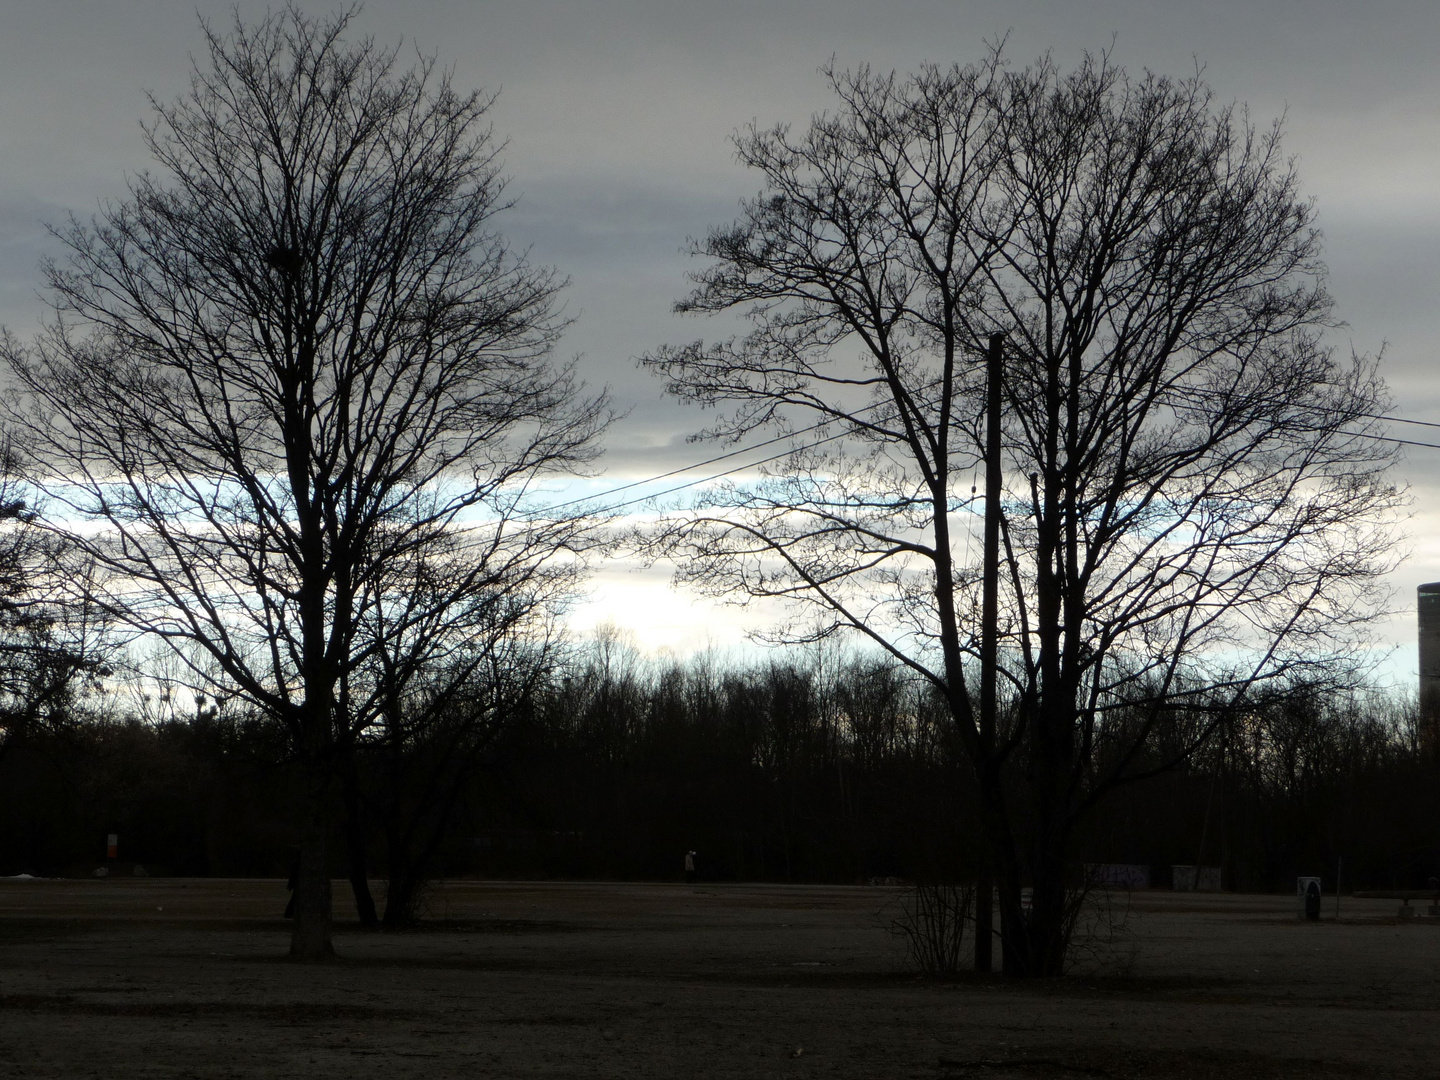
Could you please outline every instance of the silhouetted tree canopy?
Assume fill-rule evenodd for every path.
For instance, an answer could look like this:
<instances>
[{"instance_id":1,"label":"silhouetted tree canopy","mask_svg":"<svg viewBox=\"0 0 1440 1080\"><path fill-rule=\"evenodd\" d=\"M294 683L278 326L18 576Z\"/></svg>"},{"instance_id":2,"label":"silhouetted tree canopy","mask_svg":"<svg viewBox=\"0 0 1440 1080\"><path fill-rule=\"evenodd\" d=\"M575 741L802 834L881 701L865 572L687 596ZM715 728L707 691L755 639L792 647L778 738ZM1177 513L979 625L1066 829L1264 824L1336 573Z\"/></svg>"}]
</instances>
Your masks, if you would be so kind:
<instances>
[{"instance_id":1,"label":"silhouetted tree canopy","mask_svg":"<svg viewBox=\"0 0 1440 1080\"><path fill-rule=\"evenodd\" d=\"M763 185L738 218L693 246L706 262L680 312L744 314L752 329L741 339L665 348L645 359L676 396L719 411L708 434L733 441L759 429L797 433L791 456L756 484L737 484L653 533L648 549L676 560L678 580L723 597L783 597L799 614L775 636L795 642L850 630L887 651L942 694L980 786L982 819L999 886L1005 971L1029 976L1061 972L1071 923L1075 828L1107 792L1189 755L1262 684L1301 673L1344 681L1392 560L1388 528L1398 496L1384 475L1393 453L1373 438L1387 393L1371 361L1337 357L1322 336L1333 319L1313 212L1281 147L1279 126L1259 130L1197 79L1132 78L1101 55L1063 73L1048 58L1017 72L997 52L977 67L925 67L913 76L829 71L836 106L801 130L750 128L735 139L739 156ZM979 651L975 478L984 466L984 348L992 333L1004 335L1002 672L1011 706L994 734L981 731L971 702ZM1146 753L1164 729L1187 732L1168 763Z\"/></svg>"},{"instance_id":2,"label":"silhouetted tree canopy","mask_svg":"<svg viewBox=\"0 0 1440 1080\"><path fill-rule=\"evenodd\" d=\"M586 465L606 416L603 400L583 396L571 365L551 362L564 322L555 308L560 279L509 250L494 221L509 204L488 117L493 97L458 91L429 58L403 69L396 48L345 39L350 13L317 21L292 7L222 33L208 26L189 92L171 105L158 102L145 138L159 170L134 177L126 197L54 231L69 253L46 270L56 318L32 344L6 339L3 352L24 396L9 412L31 485L47 493L53 528L101 572L84 596L135 631L174 643L199 686L223 697L239 695L282 723L308 775L293 954L310 957L329 954L329 882L325 849L330 788L354 741L442 665L462 683L493 641L537 627L571 587L586 540L583 520L534 516L527 501L537 477Z\"/></svg>"}]
</instances>

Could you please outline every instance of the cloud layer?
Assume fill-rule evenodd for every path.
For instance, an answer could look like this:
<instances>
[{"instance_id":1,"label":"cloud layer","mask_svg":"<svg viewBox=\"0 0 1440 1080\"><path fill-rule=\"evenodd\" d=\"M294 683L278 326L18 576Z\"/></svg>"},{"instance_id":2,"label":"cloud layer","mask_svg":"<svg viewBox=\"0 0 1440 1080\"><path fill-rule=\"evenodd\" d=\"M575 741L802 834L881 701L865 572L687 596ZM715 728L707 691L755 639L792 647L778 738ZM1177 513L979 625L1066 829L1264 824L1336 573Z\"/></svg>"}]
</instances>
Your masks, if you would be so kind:
<instances>
[{"instance_id":1,"label":"cloud layer","mask_svg":"<svg viewBox=\"0 0 1440 1080\"><path fill-rule=\"evenodd\" d=\"M1113 48L1118 63L1184 77L1200 63L1219 100L1245 102L1259 124L1281 115L1305 188L1316 199L1340 318L1336 347L1370 354L1385 346L1386 372L1402 415L1440 423L1440 384L1434 347L1440 242L1440 75L1431 53L1440 35L1440 9L1429 3L1273 3L1088 0L1076 2L735 2L683 5L662 2L373 0L355 17L356 31L437 54L461 85L501 90L495 125L510 141L504 160L522 200L504 226L515 242L572 277L567 306L577 320L566 349L584 354L588 380L609 385L629 416L614 430L608 477L619 483L707 456L682 439L701 419L662 400L657 384L636 369L633 357L659 344L717 332L670 315L670 305L685 291L683 241L729 219L756 184L731 158L728 137L749 122L802 124L829 104L818 68L828 60L883 69L980 59L987 41L1008 36L1007 52L1018 64L1048 50L1065 66L1083 51ZM125 175L147 166L138 124L149 115L144 92L171 99L188 85L188 57L202 48L193 0L59 0L45 5L6 5L0 30L0 321L24 335L42 318L37 261L53 248L42 226L124 194ZM1400 677L1414 676L1414 585L1440 576L1440 450L1414 449L1397 477L1416 493L1410 559L1394 577L1400 614L1385 630L1399 649L1389 667ZM577 616L583 625L633 610L618 566L597 584L595 605ZM722 613L703 617L710 640L736 636L741 624ZM661 631L641 638L674 640L688 600L675 599ZM230 3L200 0L200 15L221 27L232 19ZM659 606L653 574L636 576L633 595ZM1409 429L1408 435L1440 443L1440 429ZM242 18L256 19L267 5L240 3Z\"/></svg>"}]
</instances>

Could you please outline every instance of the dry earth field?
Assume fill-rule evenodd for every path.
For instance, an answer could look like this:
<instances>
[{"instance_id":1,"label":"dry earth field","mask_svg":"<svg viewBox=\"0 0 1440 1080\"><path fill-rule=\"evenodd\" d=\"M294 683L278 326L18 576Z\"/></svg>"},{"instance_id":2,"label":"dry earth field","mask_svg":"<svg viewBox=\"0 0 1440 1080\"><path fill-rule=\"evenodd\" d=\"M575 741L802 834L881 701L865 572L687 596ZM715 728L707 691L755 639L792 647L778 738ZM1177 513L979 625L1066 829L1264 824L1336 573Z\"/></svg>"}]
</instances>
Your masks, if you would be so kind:
<instances>
[{"instance_id":1,"label":"dry earth field","mask_svg":"<svg viewBox=\"0 0 1440 1080\"><path fill-rule=\"evenodd\" d=\"M1440 921L1396 919L1394 901L1346 899L1337 922L1331 897L1320 924L1299 922L1293 897L1143 893L1131 897L1127 932L1095 950L1088 973L1035 985L978 977L942 985L905 973L900 946L885 928L895 889L750 885L460 882L435 891L430 927L399 933L368 933L341 922L335 963L300 965L286 961L285 889L275 880L154 879L0 880L0 1076L51 1077L762 1077L952 1078L1117 1077L1440 1077Z\"/></svg>"}]
</instances>

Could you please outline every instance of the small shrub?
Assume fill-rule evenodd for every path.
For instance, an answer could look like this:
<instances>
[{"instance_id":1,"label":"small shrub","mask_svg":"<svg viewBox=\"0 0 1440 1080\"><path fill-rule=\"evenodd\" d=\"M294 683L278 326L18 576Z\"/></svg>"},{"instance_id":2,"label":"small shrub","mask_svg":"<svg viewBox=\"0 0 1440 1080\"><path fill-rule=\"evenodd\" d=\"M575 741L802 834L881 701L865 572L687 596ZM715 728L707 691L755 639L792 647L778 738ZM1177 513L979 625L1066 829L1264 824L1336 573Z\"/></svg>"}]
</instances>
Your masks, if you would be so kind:
<instances>
[{"instance_id":1,"label":"small shrub","mask_svg":"<svg viewBox=\"0 0 1440 1080\"><path fill-rule=\"evenodd\" d=\"M933 977L953 977L960 971L963 957L962 949L966 922L973 918L974 887L967 885L939 884L918 884L904 891L898 899L898 910L890 922L890 930L904 941L908 960L924 974Z\"/></svg>"},{"instance_id":2,"label":"small shrub","mask_svg":"<svg viewBox=\"0 0 1440 1080\"><path fill-rule=\"evenodd\" d=\"M1073 890L1067 898L1070 923L1068 938L1069 944L1066 966L1067 973L1131 978L1138 956L1138 947L1133 937L1133 922L1139 915L1132 906L1130 891L1123 889L1111 889L1101 884Z\"/></svg>"}]
</instances>

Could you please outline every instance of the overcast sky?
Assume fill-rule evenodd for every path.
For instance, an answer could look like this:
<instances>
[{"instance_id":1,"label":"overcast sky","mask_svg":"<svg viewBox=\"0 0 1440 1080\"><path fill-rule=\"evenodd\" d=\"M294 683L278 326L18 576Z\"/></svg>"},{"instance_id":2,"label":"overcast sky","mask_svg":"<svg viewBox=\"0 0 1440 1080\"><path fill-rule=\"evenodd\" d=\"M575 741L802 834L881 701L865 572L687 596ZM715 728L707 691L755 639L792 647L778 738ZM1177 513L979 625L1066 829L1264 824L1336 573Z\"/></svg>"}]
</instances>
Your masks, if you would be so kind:
<instances>
[{"instance_id":1,"label":"overcast sky","mask_svg":"<svg viewBox=\"0 0 1440 1080\"><path fill-rule=\"evenodd\" d=\"M701 337L704 326L672 317L669 306L685 290L683 241L729 219L758 182L733 163L728 137L751 120L802 124L830 104L818 68L829 59L886 69L979 60L988 41L1009 34L1008 55L1020 64L1048 50L1067 68L1084 51L1109 47L1120 65L1184 77L1199 63L1220 100L1244 102L1262 125L1281 114L1306 192L1316 200L1338 313L1350 326L1335 337L1337 347L1372 353L1382 348L1397 415L1440 423L1436 302L1440 260L1440 4L1165 0L1032 2L606 2L602 0L370 0L354 23L356 32L438 53L461 87L499 89L496 130L510 139L504 162L523 201L502 226L510 238L572 278L567 307L578 318L566 350L583 354L588 380L607 385L630 416L611 434L607 482L651 475L705 455L683 441L698 417L664 403L633 357L663 342ZM124 194L125 175L147 166L138 123L147 116L146 91L168 100L186 89L190 55L201 48L196 15L226 25L233 7L213 0L0 0L0 322L27 335L41 317L36 263L52 247L42 226ZM662 576L613 567L599 575L593 600L576 617L581 626L606 618L636 631L643 644L685 647L735 641L744 620L670 594ZM1390 671L1414 678L1414 585L1440 578L1440 450L1416 448L1398 474L1416 496L1405 564L1393 577L1400 614L1385 627L1397 650ZM1395 432L1440 443L1440 431L1412 428ZM252 22L267 5L243 2L241 16ZM311 14L329 13L330 5L306 2Z\"/></svg>"}]
</instances>

